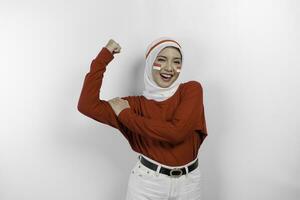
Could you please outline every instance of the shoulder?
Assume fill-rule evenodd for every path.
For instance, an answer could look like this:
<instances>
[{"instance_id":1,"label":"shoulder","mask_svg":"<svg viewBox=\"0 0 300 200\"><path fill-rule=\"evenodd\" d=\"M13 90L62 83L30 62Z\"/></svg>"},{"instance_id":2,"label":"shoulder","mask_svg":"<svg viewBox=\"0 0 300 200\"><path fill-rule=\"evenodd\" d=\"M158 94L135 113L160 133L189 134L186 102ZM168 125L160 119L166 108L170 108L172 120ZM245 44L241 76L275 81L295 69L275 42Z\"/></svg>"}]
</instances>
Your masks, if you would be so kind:
<instances>
[{"instance_id":1,"label":"shoulder","mask_svg":"<svg viewBox=\"0 0 300 200\"><path fill-rule=\"evenodd\" d=\"M182 91L185 92L198 92L202 93L203 91L203 89L201 83L195 80L193 80L183 83L182 84Z\"/></svg>"},{"instance_id":2,"label":"shoulder","mask_svg":"<svg viewBox=\"0 0 300 200\"><path fill-rule=\"evenodd\" d=\"M185 102L188 102L195 105L196 104L202 104L203 96L203 91L201 83L197 81L193 80L183 83L182 84L181 94L180 99Z\"/></svg>"}]
</instances>

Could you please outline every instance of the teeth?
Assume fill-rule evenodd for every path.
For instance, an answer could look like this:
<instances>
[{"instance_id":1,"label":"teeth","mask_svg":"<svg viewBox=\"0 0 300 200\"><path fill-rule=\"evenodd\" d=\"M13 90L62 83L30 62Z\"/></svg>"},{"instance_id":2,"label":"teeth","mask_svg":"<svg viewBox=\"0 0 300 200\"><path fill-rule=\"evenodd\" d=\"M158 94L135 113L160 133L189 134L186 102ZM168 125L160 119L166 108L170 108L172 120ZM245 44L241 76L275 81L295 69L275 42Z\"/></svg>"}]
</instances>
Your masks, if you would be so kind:
<instances>
[{"instance_id":1,"label":"teeth","mask_svg":"<svg viewBox=\"0 0 300 200\"><path fill-rule=\"evenodd\" d=\"M170 78L171 76L172 75L165 74L161 74L162 76L166 78Z\"/></svg>"}]
</instances>

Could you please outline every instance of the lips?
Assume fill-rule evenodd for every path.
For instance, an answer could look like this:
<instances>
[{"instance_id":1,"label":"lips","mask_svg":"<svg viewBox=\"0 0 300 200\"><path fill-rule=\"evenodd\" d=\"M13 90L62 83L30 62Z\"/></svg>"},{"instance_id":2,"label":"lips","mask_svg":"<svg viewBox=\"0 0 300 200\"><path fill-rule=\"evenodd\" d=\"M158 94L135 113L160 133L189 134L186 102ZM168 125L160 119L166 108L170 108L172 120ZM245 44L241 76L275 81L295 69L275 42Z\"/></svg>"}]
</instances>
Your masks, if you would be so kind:
<instances>
[{"instance_id":1,"label":"lips","mask_svg":"<svg viewBox=\"0 0 300 200\"><path fill-rule=\"evenodd\" d=\"M173 75L168 74L164 73L161 73L160 75L163 80L166 81L170 81L173 76Z\"/></svg>"}]
</instances>

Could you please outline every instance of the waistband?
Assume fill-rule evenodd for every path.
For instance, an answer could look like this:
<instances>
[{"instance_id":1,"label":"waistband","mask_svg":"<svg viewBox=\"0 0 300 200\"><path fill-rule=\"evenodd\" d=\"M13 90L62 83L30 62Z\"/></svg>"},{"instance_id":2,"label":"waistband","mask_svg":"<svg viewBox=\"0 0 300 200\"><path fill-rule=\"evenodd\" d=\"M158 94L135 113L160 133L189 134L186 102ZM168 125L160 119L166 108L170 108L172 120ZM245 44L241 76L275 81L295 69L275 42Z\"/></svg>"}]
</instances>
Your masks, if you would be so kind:
<instances>
[{"instance_id":1,"label":"waistband","mask_svg":"<svg viewBox=\"0 0 300 200\"><path fill-rule=\"evenodd\" d=\"M196 162L196 161L198 157L195 158L195 159L184 165L173 166L165 165L154 160L148 157L143 154L139 154L138 157L139 161L141 159L141 155L142 156L153 163L158 164L156 165L160 165L167 168L179 168L186 167L192 164L192 163Z\"/></svg>"}]
</instances>

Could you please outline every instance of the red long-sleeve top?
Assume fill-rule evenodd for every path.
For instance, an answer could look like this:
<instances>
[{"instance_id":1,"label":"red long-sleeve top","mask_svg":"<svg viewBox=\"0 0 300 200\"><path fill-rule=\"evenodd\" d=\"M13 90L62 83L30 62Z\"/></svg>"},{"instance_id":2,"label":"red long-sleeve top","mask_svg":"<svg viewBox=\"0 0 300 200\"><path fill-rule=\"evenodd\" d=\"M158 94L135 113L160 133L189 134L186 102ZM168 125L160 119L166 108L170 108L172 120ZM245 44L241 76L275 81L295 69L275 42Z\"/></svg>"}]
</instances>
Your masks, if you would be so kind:
<instances>
[{"instance_id":1,"label":"red long-sleeve top","mask_svg":"<svg viewBox=\"0 0 300 200\"><path fill-rule=\"evenodd\" d=\"M203 101L203 90L201 84L196 81L192 81L181 83L176 92L170 97L163 101L148 100L143 96L127 96L121 98L128 101L130 108L123 109L117 116L108 102L102 99L99 95L103 79L103 76L107 66L115 56L104 46L97 56L91 63L90 70L85 77L77 108L83 114L97 121L115 128L119 130L128 141L131 147L135 152L143 154L165 165L174 166L184 165L197 157L199 149L207 134Z\"/></svg>"}]
</instances>

